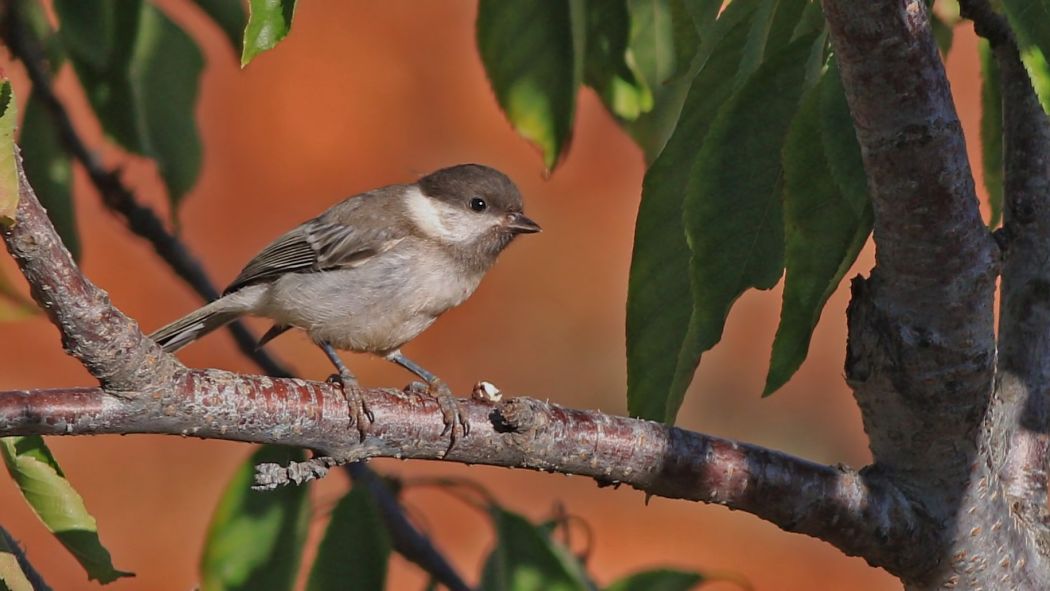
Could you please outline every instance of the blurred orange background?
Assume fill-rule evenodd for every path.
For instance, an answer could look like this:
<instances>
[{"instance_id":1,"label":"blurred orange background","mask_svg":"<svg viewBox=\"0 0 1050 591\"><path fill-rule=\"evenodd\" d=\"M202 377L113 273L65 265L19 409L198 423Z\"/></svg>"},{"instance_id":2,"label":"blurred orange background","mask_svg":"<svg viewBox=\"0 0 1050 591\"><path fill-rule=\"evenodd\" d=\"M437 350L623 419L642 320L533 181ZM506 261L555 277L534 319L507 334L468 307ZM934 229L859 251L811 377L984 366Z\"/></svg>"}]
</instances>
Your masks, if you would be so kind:
<instances>
[{"instance_id":1,"label":"blurred orange background","mask_svg":"<svg viewBox=\"0 0 1050 591\"><path fill-rule=\"evenodd\" d=\"M218 284L228 282L254 253L274 236L348 195L389 183L410 181L440 166L471 161L497 166L517 181L526 197L528 214L543 225L545 232L516 241L468 303L451 312L405 350L463 394L479 379L491 380L507 393L536 396L571 406L625 413L624 308L633 229L644 171L642 155L587 89L580 94L574 140L567 158L550 178L544 178L539 153L512 132L492 96L474 45L474 2L427 0L384 2L321 0L300 3L290 38L242 71L220 31L186 0L156 2L203 46L207 58L198 111L206 156L201 178L180 209L181 234ZM438 475L469 479L484 485L507 506L535 518L549 516L558 502L588 523L594 535L588 566L602 584L644 567L667 566L744 576L758 590L899 589L898 580L813 538L785 533L758 518L717 507L644 496L633 489L599 489L588 479L490 468L380 459L372 467L408 479ZM49 443L95 517L117 567L137 573L107 588L186 591L196 585L198 557L212 509L234 469L253 449L243 444L152 436L51 438ZM759 399L780 304L779 290L745 295L732 311L722 344L704 358L679 419L682 427L778 448L816 461L860 466L870 461L858 412L843 379L845 289L834 294L818 326L808 362L786 387L770 399ZM76 203L84 247L83 269L122 309L151 331L201 303L116 217L106 212L81 171L76 171ZM89 374L62 352L56 331L42 315L2 327L0 389L92 384ZM494 535L482 515L439 490L409 487L404 502L469 581L475 582ZM55 589L97 589L34 517L9 479L0 476L0 523L26 546L30 558ZM83 133L111 165L120 164L140 200L168 211L154 167L105 145L68 66L57 84ZM972 28L960 25L948 65L975 164L978 157L979 80ZM256 372L222 331L187 349L180 357L189 366ZM269 349L307 377L322 379L331 371L323 355L300 334L277 339ZM403 385L410 376L386 361L347 355L350 365L367 385ZM314 486L313 540L321 534L328 512L348 484L339 473ZM422 589L426 579L412 564L393 558L389 589ZM24 101L30 90L20 66L5 55L3 66L15 79L17 96ZM873 263L870 244L852 272L866 273ZM5 256L0 268L21 285L12 264ZM727 582L704 588L733 589Z\"/></svg>"}]
</instances>

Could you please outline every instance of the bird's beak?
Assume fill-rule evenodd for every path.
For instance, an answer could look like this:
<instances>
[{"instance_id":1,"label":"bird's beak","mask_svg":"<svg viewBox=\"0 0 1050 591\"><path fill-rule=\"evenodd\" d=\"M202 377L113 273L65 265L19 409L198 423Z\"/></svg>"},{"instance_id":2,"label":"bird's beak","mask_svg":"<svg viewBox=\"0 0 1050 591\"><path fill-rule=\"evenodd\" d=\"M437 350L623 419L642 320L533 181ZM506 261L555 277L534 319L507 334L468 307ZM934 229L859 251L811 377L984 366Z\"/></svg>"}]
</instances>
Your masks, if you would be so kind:
<instances>
[{"instance_id":1,"label":"bird's beak","mask_svg":"<svg viewBox=\"0 0 1050 591\"><path fill-rule=\"evenodd\" d=\"M538 224L520 212L517 212L506 215L505 227L516 234L535 233L540 232L542 229Z\"/></svg>"}]
</instances>

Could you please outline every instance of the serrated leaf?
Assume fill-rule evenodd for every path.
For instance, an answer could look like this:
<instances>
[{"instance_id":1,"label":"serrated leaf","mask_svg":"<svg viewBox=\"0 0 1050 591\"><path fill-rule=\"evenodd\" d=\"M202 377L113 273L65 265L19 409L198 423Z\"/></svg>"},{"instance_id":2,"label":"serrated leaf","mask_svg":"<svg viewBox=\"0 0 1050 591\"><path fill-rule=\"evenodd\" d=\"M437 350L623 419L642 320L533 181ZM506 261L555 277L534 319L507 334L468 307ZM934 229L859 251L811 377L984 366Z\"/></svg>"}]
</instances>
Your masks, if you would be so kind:
<instances>
[{"instance_id":1,"label":"serrated leaf","mask_svg":"<svg viewBox=\"0 0 1050 591\"><path fill-rule=\"evenodd\" d=\"M10 82L4 77L0 83L0 224L9 224L15 221L19 199L19 187L14 136L17 123L17 105Z\"/></svg>"},{"instance_id":2,"label":"serrated leaf","mask_svg":"<svg viewBox=\"0 0 1050 591\"><path fill-rule=\"evenodd\" d=\"M242 49L247 21L247 15L241 0L193 0L219 27L226 36L237 56L243 55Z\"/></svg>"},{"instance_id":3,"label":"serrated leaf","mask_svg":"<svg viewBox=\"0 0 1050 591\"><path fill-rule=\"evenodd\" d=\"M806 60L816 36L809 35L793 42L762 65L741 89L722 108L707 135L687 187L684 209L686 235L692 253L690 281L693 298L693 307L686 336L680 352L664 421L673 422L701 355L720 341L727 315L737 298L749 288L771 289L779 280L784 268L784 237L782 204L780 200L781 167L780 150L804 89Z\"/></svg>"},{"instance_id":4,"label":"serrated leaf","mask_svg":"<svg viewBox=\"0 0 1050 591\"><path fill-rule=\"evenodd\" d=\"M19 138L25 174L39 201L45 208L52 223L76 261L80 259L80 243L76 225L75 211L72 196L72 164L71 157L61 144L58 130L49 114L33 93L26 104L25 113Z\"/></svg>"},{"instance_id":5,"label":"serrated leaf","mask_svg":"<svg viewBox=\"0 0 1050 591\"><path fill-rule=\"evenodd\" d=\"M262 463L286 463L304 460L305 454L299 449L268 445L259 448L236 472L226 488L212 517L201 559L201 587L203 591L237 590L254 591L283 591L293 589L306 536L310 510L307 486L287 486L271 491L255 491L251 489L255 465Z\"/></svg>"},{"instance_id":6,"label":"serrated leaf","mask_svg":"<svg viewBox=\"0 0 1050 591\"><path fill-rule=\"evenodd\" d=\"M1045 0L1002 0L1002 4L1011 25L1016 34L1021 48L1025 49L1030 46L1036 46L1044 56L1050 54L1050 3Z\"/></svg>"},{"instance_id":7,"label":"serrated leaf","mask_svg":"<svg viewBox=\"0 0 1050 591\"><path fill-rule=\"evenodd\" d=\"M626 0L586 2L586 49L583 74L584 82L596 91L608 110L616 116L625 120L633 120L653 108L653 97L648 84L636 74L629 62L629 42L631 22Z\"/></svg>"},{"instance_id":8,"label":"serrated leaf","mask_svg":"<svg viewBox=\"0 0 1050 591\"><path fill-rule=\"evenodd\" d=\"M0 527L0 591L34 591L33 587L26 574L22 569L14 550L8 542L10 536Z\"/></svg>"},{"instance_id":9,"label":"serrated leaf","mask_svg":"<svg viewBox=\"0 0 1050 591\"><path fill-rule=\"evenodd\" d=\"M628 409L630 415L656 420L665 420L671 407L678 408L671 391L679 354L685 338L692 307L689 273L690 254L682 219L683 201L690 171L709 128L722 104L731 94L731 86L724 83L735 75L750 26L747 15L754 11L753 3L733 2L723 13L705 44L713 44L692 82L676 127L659 156L646 173L636 227L627 299L627 327Z\"/></svg>"},{"instance_id":10,"label":"serrated leaf","mask_svg":"<svg viewBox=\"0 0 1050 591\"><path fill-rule=\"evenodd\" d=\"M242 68L246 66L259 54L273 48L288 35L291 28L296 4L296 0L249 0L249 16L247 25L244 31L241 64Z\"/></svg>"},{"instance_id":11,"label":"serrated leaf","mask_svg":"<svg viewBox=\"0 0 1050 591\"><path fill-rule=\"evenodd\" d=\"M96 521L88 511L81 497L67 480L40 436L0 437L0 454L10 475L31 507L44 524L84 568L91 580L107 583L134 574L114 569L109 552L100 542Z\"/></svg>"},{"instance_id":12,"label":"serrated leaf","mask_svg":"<svg viewBox=\"0 0 1050 591\"><path fill-rule=\"evenodd\" d=\"M633 574L623 578L606 587L604 591L690 591L706 580L704 576L699 573L670 569L654 569Z\"/></svg>"},{"instance_id":13,"label":"serrated leaf","mask_svg":"<svg viewBox=\"0 0 1050 591\"><path fill-rule=\"evenodd\" d=\"M783 148L784 186L783 194L786 247L785 261L787 269L780 322L773 345L770 366L763 395L769 395L788 381L806 358L813 331L827 300L838 286L868 238L872 224L872 212L866 192L856 193L855 186L847 190L837 184L828 161L833 158L841 168L849 167L855 171L851 176L863 176L863 165L837 70L832 68L808 94L794 118ZM825 143L825 135L833 135L837 138Z\"/></svg>"},{"instance_id":14,"label":"serrated leaf","mask_svg":"<svg viewBox=\"0 0 1050 591\"><path fill-rule=\"evenodd\" d=\"M338 503L332 513L330 522L322 540L307 583L307 591L383 591L392 547L391 541L371 494L363 486L355 486Z\"/></svg>"},{"instance_id":15,"label":"serrated leaf","mask_svg":"<svg viewBox=\"0 0 1050 591\"><path fill-rule=\"evenodd\" d=\"M497 535L496 547L486 560L482 574L480 589L484 591L587 591L594 586L582 576L582 569L565 549L558 546L541 527L535 526L522 516L494 506L489 510Z\"/></svg>"},{"instance_id":16,"label":"serrated leaf","mask_svg":"<svg viewBox=\"0 0 1050 591\"><path fill-rule=\"evenodd\" d=\"M1003 207L1003 194L1004 188L1002 110L1002 102L1000 88L1000 77L998 65L994 55L986 40L980 38L978 47L982 75L981 98L982 102L980 136L982 148L982 164L984 185L987 191L990 210L989 226L994 228L1001 222Z\"/></svg>"},{"instance_id":17,"label":"serrated leaf","mask_svg":"<svg viewBox=\"0 0 1050 591\"><path fill-rule=\"evenodd\" d=\"M571 0L550 0L543 2L528 0L480 0L478 7L476 34L479 53L490 83L504 113L516 131L540 149L546 168L552 171L563 155L570 141L581 72L576 60L582 60L582 48L575 48Z\"/></svg>"}]
</instances>

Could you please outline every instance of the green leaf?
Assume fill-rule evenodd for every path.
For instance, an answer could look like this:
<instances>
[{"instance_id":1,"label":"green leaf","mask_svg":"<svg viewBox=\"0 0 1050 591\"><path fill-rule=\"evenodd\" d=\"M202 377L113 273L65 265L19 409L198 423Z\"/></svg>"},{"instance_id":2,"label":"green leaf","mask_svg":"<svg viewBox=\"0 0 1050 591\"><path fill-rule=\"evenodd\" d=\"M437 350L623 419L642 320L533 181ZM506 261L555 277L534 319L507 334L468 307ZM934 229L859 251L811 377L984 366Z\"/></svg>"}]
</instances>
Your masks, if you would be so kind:
<instances>
[{"instance_id":1,"label":"green leaf","mask_svg":"<svg viewBox=\"0 0 1050 591\"><path fill-rule=\"evenodd\" d=\"M684 211L686 234L692 252L690 281L693 298L693 308L688 330L681 350L664 421L672 423L702 353L719 342L731 305L748 288L771 289L779 280L784 268L784 236L782 204L780 198L782 175L780 152L791 120L803 91L806 61L816 37L809 35L795 41L762 65L733 98L724 105L706 137L687 187Z\"/></svg>"},{"instance_id":2,"label":"green leaf","mask_svg":"<svg viewBox=\"0 0 1050 591\"><path fill-rule=\"evenodd\" d=\"M204 59L192 39L153 5L136 0L101 0L92 4L94 17L80 22L83 1L75 0L56 0L55 7L62 25L59 31L89 100L106 133L127 149L154 159L174 207L195 182L201 167L201 145L195 117L195 106ZM86 37L110 48L105 53L88 50L83 44Z\"/></svg>"},{"instance_id":3,"label":"green leaf","mask_svg":"<svg viewBox=\"0 0 1050 591\"><path fill-rule=\"evenodd\" d=\"M16 217L19 195L19 186L14 135L17 124L17 105L10 82L5 77L0 82L0 225L13 223Z\"/></svg>"},{"instance_id":4,"label":"green leaf","mask_svg":"<svg viewBox=\"0 0 1050 591\"><path fill-rule=\"evenodd\" d=\"M582 576L582 569L570 554L550 539L548 534L519 515L494 506L490 511L497 534L496 547L487 559L483 569L480 588L484 591L588 591L594 586Z\"/></svg>"},{"instance_id":5,"label":"green leaf","mask_svg":"<svg viewBox=\"0 0 1050 591\"><path fill-rule=\"evenodd\" d=\"M67 480L40 436L0 437L0 452L9 473L34 511L44 524L69 551L87 572L89 579L106 583L134 574L115 569L108 552L99 539L96 521L87 510L81 497Z\"/></svg>"},{"instance_id":6,"label":"green leaf","mask_svg":"<svg viewBox=\"0 0 1050 591\"><path fill-rule=\"evenodd\" d=\"M1034 46L1044 55L1050 55L1050 3L1046 0L1002 0L1002 4L1012 27L1016 34L1022 50Z\"/></svg>"},{"instance_id":7,"label":"green leaf","mask_svg":"<svg viewBox=\"0 0 1050 591\"><path fill-rule=\"evenodd\" d=\"M604 591L688 591L694 588L706 579L699 573L668 569L656 569L637 573L621 579L606 587Z\"/></svg>"},{"instance_id":8,"label":"green leaf","mask_svg":"<svg viewBox=\"0 0 1050 591\"><path fill-rule=\"evenodd\" d=\"M597 2L586 2L586 53L584 63L584 82L594 88L610 112L621 119L633 120L653 108L653 97L649 87L633 70L630 64L628 46L631 23L626 0L609 0Z\"/></svg>"},{"instance_id":9,"label":"green leaf","mask_svg":"<svg viewBox=\"0 0 1050 591\"><path fill-rule=\"evenodd\" d=\"M937 14L931 14L931 27L936 41L943 58L947 58L953 42L953 27L949 24Z\"/></svg>"},{"instance_id":10,"label":"green leaf","mask_svg":"<svg viewBox=\"0 0 1050 591\"><path fill-rule=\"evenodd\" d=\"M566 150L570 139L581 72L576 60L582 60L582 48L575 48L571 0L549 0L542 2L527 0L480 0L476 25L477 42L481 59L499 104L516 131L539 148L548 171L554 169Z\"/></svg>"},{"instance_id":11,"label":"green leaf","mask_svg":"<svg viewBox=\"0 0 1050 591\"><path fill-rule=\"evenodd\" d=\"M52 27L42 2L38 0L18 0L18 14L28 28L33 37L39 40L43 48L44 56L48 63L50 71L55 75L65 60L65 55L61 42Z\"/></svg>"},{"instance_id":12,"label":"green leaf","mask_svg":"<svg viewBox=\"0 0 1050 591\"><path fill-rule=\"evenodd\" d=\"M737 89L748 80L761 64L775 56L791 41L795 29L808 3L807 0L761 0L758 4L735 82Z\"/></svg>"},{"instance_id":13,"label":"green leaf","mask_svg":"<svg viewBox=\"0 0 1050 591\"><path fill-rule=\"evenodd\" d=\"M678 408L681 394L671 392L679 354L685 338L692 307L689 273L690 254L682 219L683 202L689 175L705 136L719 109L733 91L726 82L735 76L750 25L747 15L755 10L752 2L734 2L729 5L704 43L713 45L692 81L676 127L659 156L646 173L636 227L628 290L627 321L628 410L630 415L663 421Z\"/></svg>"},{"instance_id":14,"label":"green leaf","mask_svg":"<svg viewBox=\"0 0 1050 591\"><path fill-rule=\"evenodd\" d=\"M332 512L331 519L321 543L307 583L307 591L382 591L385 587L388 563L392 548L391 541L372 496L364 487L354 486L352 490L341 499Z\"/></svg>"},{"instance_id":15,"label":"green leaf","mask_svg":"<svg viewBox=\"0 0 1050 591\"><path fill-rule=\"evenodd\" d=\"M244 31L241 64L242 68L246 66L259 54L273 48L286 37L290 31L296 4L296 0L249 0L249 17L247 25Z\"/></svg>"},{"instance_id":16,"label":"green leaf","mask_svg":"<svg viewBox=\"0 0 1050 591\"><path fill-rule=\"evenodd\" d=\"M34 591L33 587L22 568L13 547L14 542L9 543L9 537L6 531L0 528L0 591Z\"/></svg>"},{"instance_id":17,"label":"green leaf","mask_svg":"<svg viewBox=\"0 0 1050 591\"><path fill-rule=\"evenodd\" d=\"M33 93L27 102L19 141L22 153L25 174L38 199L45 208L52 223L76 261L80 259L80 242L77 230L74 206L72 198L72 159L61 143L58 130L49 114Z\"/></svg>"},{"instance_id":18,"label":"green leaf","mask_svg":"<svg viewBox=\"0 0 1050 591\"><path fill-rule=\"evenodd\" d=\"M301 450L271 445L261 447L237 470L222 496L211 520L201 560L202 591L232 590L280 591L293 589L306 536L310 510L307 486L286 486L273 491L251 491L254 466L261 463L286 463L304 460L305 455Z\"/></svg>"},{"instance_id":19,"label":"green leaf","mask_svg":"<svg viewBox=\"0 0 1050 591\"><path fill-rule=\"evenodd\" d=\"M1003 184L1004 180L1003 157L1002 104L1000 90L1000 74L996 59L986 40L980 38L978 47L982 75L981 98L982 102L980 136L982 148L982 161L984 184L987 191L990 209L989 226L995 228L1001 221L1003 206Z\"/></svg>"},{"instance_id":20,"label":"green leaf","mask_svg":"<svg viewBox=\"0 0 1050 591\"><path fill-rule=\"evenodd\" d=\"M236 55L242 55L242 49L247 19L246 13L240 0L194 0L197 5L219 26L227 37Z\"/></svg>"},{"instance_id":21,"label":"green leaf","mask_svg":"<svg viewBox=\"0 0 1050 591\"><path fill-rule=\"evenodd\" d=\"M810 91L794 118L783 149L784 187L783 195L787 269L780 322L773 345L770 367L763 395L768 395L780 388L797 370L807 355L812 333L828 298L835 291L869 236L872 224L872 211L866 190L853 181L839 186L828 160L834 160L840 169L849 168L852 172L839 175L863 179L863 164L837 69L830 69L817 86Z\"/></svg>"}]
</instances>

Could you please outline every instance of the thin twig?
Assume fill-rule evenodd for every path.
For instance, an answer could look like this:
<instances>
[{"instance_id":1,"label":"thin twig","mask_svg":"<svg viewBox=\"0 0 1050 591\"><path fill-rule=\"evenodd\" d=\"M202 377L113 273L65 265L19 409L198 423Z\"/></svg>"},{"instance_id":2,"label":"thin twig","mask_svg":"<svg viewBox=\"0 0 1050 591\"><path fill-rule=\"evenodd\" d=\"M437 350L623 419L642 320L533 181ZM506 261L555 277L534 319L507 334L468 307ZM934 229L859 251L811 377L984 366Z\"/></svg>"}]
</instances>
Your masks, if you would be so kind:
<instances>
[{"instance_id":1,"label":"thin twig","mask_svg":"<svg viewBox=\"0 0 1050 591\"><path fill-rule=\"evenodd\" d=\"M10 553L16 558L19 567L34 591L51 591L51 587L47 584L39 573L32 565L29 561L24 550L18 542L2 527L0 527L0 537Z\"/></svg>"},{"instance_id":2,"label":"thin twig","mask_svg":"<svg viewBox=\"0 0 1050 591\"><path fill-rule=\"evenodd\" d=\"M84 168L106 207L121 216L133 233L148 241L164 262L206 302L219 298L219 292L208 278L201 264L175 235L168 231L158 215L151 209L137 202L134 195L122 182L116 171L106 169L95 154L80 137L68 113L54 91L50 74L40 45L19 14L18 2L6 2L7 17L3 27L3 39L14 56L21 60L33 85L33 92L49 112L59 131L64 146ZM259 347L256 339L241 322L235 321L228 326L240 351L269 375L277 377L291 377L293 373Z\"/></svg>"}]
</instances>

